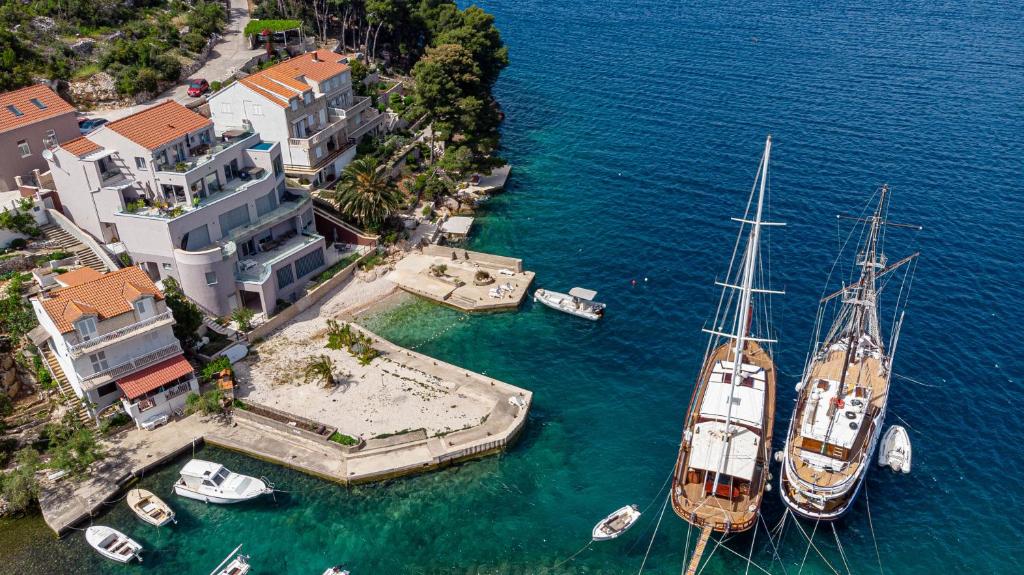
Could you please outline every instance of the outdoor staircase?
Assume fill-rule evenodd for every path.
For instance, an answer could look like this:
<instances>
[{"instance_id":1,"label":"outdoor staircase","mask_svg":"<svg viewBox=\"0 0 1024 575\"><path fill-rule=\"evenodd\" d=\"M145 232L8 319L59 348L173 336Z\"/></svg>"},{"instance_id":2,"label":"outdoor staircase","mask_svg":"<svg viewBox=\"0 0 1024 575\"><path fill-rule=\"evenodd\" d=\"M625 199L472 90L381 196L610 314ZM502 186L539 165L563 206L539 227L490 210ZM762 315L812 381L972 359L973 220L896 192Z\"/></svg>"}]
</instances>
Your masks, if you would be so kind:
<instances>
[{"instance_id":1,"label":"outdoor staircase","mask_svg":"<svg viewBox=\"0 0 1024 575\"><path fill-rule=\"evenodd\" d=\"M87 246L78 241L77 239L64 229L56 225L50 225L40 228L46 240L65 251L73 253L81 265L90 267L100 272L110 271L99 257Z\"/></svg>"},{"instance_id":2,"label":"outdoor staircase","mask_svg":"<svg viewBox=\"0 0 1024 575\"><path fill-rule=\"evenodd\" d=\"M78 420L86 426L91 426L95 424L93 419L85 408L85 404L78 398L55 356L48 346L43 345L40 349L43 355L44 360L62 396L73 402L75 415Z\"/></svg>"}]
</instances>

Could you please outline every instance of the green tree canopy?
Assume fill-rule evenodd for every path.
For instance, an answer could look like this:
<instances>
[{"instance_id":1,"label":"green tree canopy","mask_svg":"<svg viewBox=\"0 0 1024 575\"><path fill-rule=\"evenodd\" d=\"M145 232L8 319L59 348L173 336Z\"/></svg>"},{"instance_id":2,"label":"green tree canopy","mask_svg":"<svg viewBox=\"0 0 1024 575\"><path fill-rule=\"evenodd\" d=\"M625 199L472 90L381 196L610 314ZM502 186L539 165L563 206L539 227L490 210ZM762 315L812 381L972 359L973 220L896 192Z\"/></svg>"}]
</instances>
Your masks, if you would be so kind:
<instances>
[{"instance_id":1,"label":"green tree canopy","mask_svg":"<svg viewBox=\"0 0 1024 575\"><path fill-rule=\"evenodd\" d=\"M401 193L385 172L379 168L379 161L373 157L364 157L355 160L345 168L335 191L326 194L342 214L357 221L361 226L371 230L378 230L383 221L400 207L403 199Z\"/></svg>"}]
</instances>

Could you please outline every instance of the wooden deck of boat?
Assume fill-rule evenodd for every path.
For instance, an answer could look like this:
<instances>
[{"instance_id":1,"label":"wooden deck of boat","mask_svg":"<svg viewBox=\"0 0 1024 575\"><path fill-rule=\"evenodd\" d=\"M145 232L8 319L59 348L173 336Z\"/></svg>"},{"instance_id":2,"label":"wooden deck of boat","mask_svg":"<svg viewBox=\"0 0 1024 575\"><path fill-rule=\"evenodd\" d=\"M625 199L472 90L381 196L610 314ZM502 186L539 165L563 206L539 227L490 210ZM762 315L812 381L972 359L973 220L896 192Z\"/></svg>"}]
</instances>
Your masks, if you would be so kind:
<instances>
[{"instance_id":1,"label":"wooden deck of boat","mask_svg":"<svg viewBox=\"0 0 1024 575\"><path fill-rule=\"evenodd\" d=\"M673 509L681 518L701 528L709 526L720 532L737 532L746 530L753 526L760 508L769 461L774 417L776 372L771 356L756 342L746 341L743 359L744 364L755 365L765 370L765 393L759 456L758 461L759 466L751 483L751 492L732 499L705 494L705 482L687 483L686 478L689 453L684 438L681 442L673 479L672 501ZM689 405L687 423L696 424L705 389L713 368L718 361L732 361L734 356L732 346L727 342L714 350L703 366L697 389Z\"/></svg>"},{"instance_id":2,"label":"wooden deck of boat","mask_svg":"<svg viewBox=\"0 0 1024 575\"><path fill-rule=\"evenodd\" d=\"M836 381L840 380L846 356L845 350L832 350L824 360L813 365L800 398L800 403L794 416L796 423L794 427L797 437L790 442L789 458L793 463L799 478L819 486L826 487L835 485L849 478L857 473L862 463L867 464L858 460L856 455L850 457L850 464L840 471L829 471L815 468L805 463L799 454L803 449L803 438L799 436L804 408L811 384L820 379ZM867 357L849 365L846 377L846 388L851 390L857 386L871 389L871 400L868 407L868 416L872 417L871 426L876 424L873 418L884 406L887 400L889 382L887 377L880 372L881 364L879 358ZM872 428L867 425L849 451L852 454L858 454L865 448L865 444L872 432Z\"/></svg>"}]
</instances>

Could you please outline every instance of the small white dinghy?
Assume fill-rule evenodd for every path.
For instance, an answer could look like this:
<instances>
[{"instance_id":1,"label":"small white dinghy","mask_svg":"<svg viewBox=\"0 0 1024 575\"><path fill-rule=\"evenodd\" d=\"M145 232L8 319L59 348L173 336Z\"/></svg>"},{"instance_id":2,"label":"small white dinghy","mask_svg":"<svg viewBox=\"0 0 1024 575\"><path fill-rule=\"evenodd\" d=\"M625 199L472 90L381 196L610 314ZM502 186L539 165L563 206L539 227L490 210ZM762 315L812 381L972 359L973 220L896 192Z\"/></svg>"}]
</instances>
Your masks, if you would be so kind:
<instances>
[{"instance_id":1,"label":"small white dinghy","mask_svg":"<svg viewBox=\"0 0 1024 575\"><path fill-rule=\"evenodd\" d=\"M228 504L251 500L260 496L273 493L273 487L268 485L264 480L232 472L220 464L197 459L192 459L181 470L179 479L174 485L175 492L179 495L209 503Z\"/></svg>"},{"instance_id":2,"label":"small white dinghy","mask_svg":"<svg viewBox=\"0 0 1024 575\"><path fill-rule=\"evenodd\" d=\"M209 575L245 575L250 572L249 556L238 553L243 546L239 544Z\"/></svg>"},{"instance_id":3,"label":"small white dinghy","mask_svg":"<svg viewBox=\"0 0 1024 575\"><path fill-rule=\"evenodd\" d=\"M910 473L911 469L912 449L908 434L902 426L892 425L883 437L879 450L878 465L890 467L894 471Z\"/></svg>"},{"instance_id":4,"label":"small white dinghy","mask_svg":"<svg viewBox=\"0 0 1024 575\"><path fill-rule=\"evenodd\" d=\"M324 571L322 575L350 575L349 571L344 569L340 566L331 567Z\"/></svg>"},{"instance_id":5,"label":"small white dinghy","mask_svg":"<svg viewBox=\"0 0 1024 575\"><path fill-rule=\"evenodd\" d=\"M159 527L175 521L175 514L167 504L148 490L142 489L133 489L127 494L126 501L132 511L144 521L152 525Z\"/></svg>"},{"instance_id":6,"label":"small white dinghy","mask_svg":"<svg viewBox=\"0 0 1024 575\"><path fill-rule=\"evenodd\" d=\"M142 545L113 528L104 526L91 526L84 531L87 542L92 547L101 555L109 559L122 563L128 563L135 557L141 562Z\"/></svg>"},{"instance_id":7,"label":"small white dinghy","mask_svg":"<svg viewBox=\"0 0 1024 575\"><path fill-rule=\"evenodd\" d=\"M534 301L538 301L546 306L559 311L594 321L602 319L606 304L592 301L597 294L595 291L579 287L573 287L568 294L541 289L534 290Z\"/></svg>"},{"instance_id":8,"label":"small white dinghy","mask_svg":"<svg viewBox=\"0 0 1024 575\"><path fill-rule=\"evenodd\" d=\"M595 525L592 532L593 541L602 541L616 538L633 526L641 514L635 504L625 506L617 510Z\"/></svg>"}]
</instances>

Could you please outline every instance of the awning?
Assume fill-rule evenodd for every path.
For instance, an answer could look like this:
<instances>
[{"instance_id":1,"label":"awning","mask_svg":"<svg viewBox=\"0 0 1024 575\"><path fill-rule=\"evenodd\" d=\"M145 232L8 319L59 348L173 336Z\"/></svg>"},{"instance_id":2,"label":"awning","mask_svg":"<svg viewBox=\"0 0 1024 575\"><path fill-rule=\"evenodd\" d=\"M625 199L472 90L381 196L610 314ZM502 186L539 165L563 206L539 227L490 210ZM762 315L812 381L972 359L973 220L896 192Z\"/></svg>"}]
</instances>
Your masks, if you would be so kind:
<instances>
[{"instance_id":1,"label":"awning","mask_svg":"<svg viewBox=\"0 0 1024 575\"><path fill-rule=\"evenodd\" d=\"M569 291L569 295L585 300L592 301L597 294L597 292L595 291L580 287L574 287Z\"/></svg>"},{"instance_id":2,"label":"awning","mask_svg":"<svg viewBox=\"0 0 1024 575\"><path fill-rule=\"evenodd\" d=\"M697 425L692 438L689 467L713 472L718 471L739 479L748 480L752 479L758 454L758 437L751 431L742 427L732 426L731 438L724 433L725 424L720 422L704 422Z\"/></svg>"},{"instance_id":3,"label":"awning","mask_svg":"<svg viewBox=\"0 0 1024 575\"><path fill-rule=\"evenodd\" d=\"M163 361L122 378L117 382L118 386L129 400L134 399L192 372L192 368L182 354Z\"/></svg>"}]
</instances>

